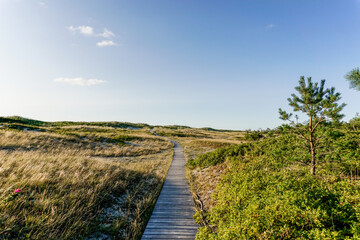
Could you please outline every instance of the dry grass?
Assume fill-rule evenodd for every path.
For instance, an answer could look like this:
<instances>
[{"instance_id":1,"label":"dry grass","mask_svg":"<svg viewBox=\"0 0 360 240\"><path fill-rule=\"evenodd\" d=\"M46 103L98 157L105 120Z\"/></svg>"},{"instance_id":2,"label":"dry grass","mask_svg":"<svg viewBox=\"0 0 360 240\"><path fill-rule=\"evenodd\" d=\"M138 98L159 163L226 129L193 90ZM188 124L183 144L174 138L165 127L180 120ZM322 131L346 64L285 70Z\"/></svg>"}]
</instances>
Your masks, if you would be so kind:
<instances>
[{"instance_id":1,"label":"dry grass","mask_svg":"<svg viewBox=\"0 0 360 240\"><path fill-rule=\"evenodd\" d=\"M47 132L37 132L0 130L0 239L13 239L17 238L32 239L78 239L84 236L96 237L97 235L104 234L120 239L134 239L139 238L157 197L171 162L172 154L172 144L150 134L147 129L141 130L123 130L105 127L78 127L47 128ZM129 141L116 141L118 135L125 136L130 136ZM22 189L20 193L14 194L16 188Z\"/></svg>"},{"instance_id":2,"label":"dry grass","mask_svg":"<svg viewBox=\"0 0 360 240\"><path fill-rule=\"evenodd\" d=\"M184 139L201 139L208 140L212 139L213 140L217 140L222 142L226 141L235 143L242 139L245 134L245 132L241 131L228 131L214 130L210 130L199 128L176 128L174 129L166 127L157 127L153 129L160 135L165 135L177 138Z\"/></svg>"},{"instance_id":3,"label":"dry grass","mask_svg":"<svg viewBox=\"0 0 360 240\"><path fill-rule=\"evenodd\" d=\"M46 132L0 129L0 239L82 239L98 239L102 237L110 236L115 239L137 239L141 236L161 188L172 159L172 144L165 140L150 133L149 128L135 129L124 129L108 127L83 125L47 126L40 127ZM240 143L244 133L232 131L216 131L201 129L157 127L155 131L182 144L187 160L195 158L199 155L222 147ZM192 190L199 195L208 210L214 203L210 197L226 168L226 164L202 170L187 171ZM14 194L16 188L22 189L20 193Z\"/></svg>"},{"instance_id":4,"label":"dry grass","mask_svg":"<svg viewBox=\"0 0 360 240\"><path fill-rule=\"evenodd\" d=\"M221 179L221 178L225 173L227 169L227 164L221 164L203 169L193 169L189 175L192 188L192 191L197 194L200 199L203 203L203 210L208 211L217 203L213 200L212 195L215 191L217 186Z\"/></svg>"},{"instance_id":5,"label":"dry grass","mask_svg":"<svg viewBox=\"0 0 360 240\"><path fill-rule=\"evenodd\" d=\"M199 155L213 151L218 148L233 145L240 144L244 142L243 138L246 132L238 131L222 131L218 130L216 131L204 129L185 128L181 129L177 128L173 129L164 127L158 127L154 129L156 132L169 137L183 145L186 161L197 158ZM211 196L214 192L223 175L228 167L226 162L222 164L204 169L197 169L191 170L187 169L187 177L189 181L192 192L200 198L198 199L203 202L204 210L208 211L215 203Z\"/></svg>"}]
</instances>

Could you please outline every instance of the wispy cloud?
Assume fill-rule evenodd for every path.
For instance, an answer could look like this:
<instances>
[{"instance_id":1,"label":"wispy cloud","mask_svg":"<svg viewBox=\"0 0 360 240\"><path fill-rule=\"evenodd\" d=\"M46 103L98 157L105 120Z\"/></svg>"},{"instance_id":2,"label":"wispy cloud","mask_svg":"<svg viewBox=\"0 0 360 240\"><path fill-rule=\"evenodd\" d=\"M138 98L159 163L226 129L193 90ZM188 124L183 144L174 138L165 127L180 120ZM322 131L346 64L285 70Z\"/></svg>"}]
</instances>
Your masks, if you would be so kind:
<instances>
[{"instance_id":1,"label":"wispy cloud","mask_svg":"<svg viewBox=\"0 0 360 240\"><path fill-rule=\"evenodd\" d=\"M266 27L267 30L270 30L274 28L275 26L275 25L271 23L272 24L268 24Z\"/></svg>"},{"instance_id":2,"label":"wispy cloud","mask_svg":"<svg viewBox=\"0 0 360 240\"><path fill-rule=\"evenodd\" d=\"M61 78L63 77L54 79L54 82L64 83L72 85L83 86L90 86L102 84L106 82L107 81L96 79L85 79L81 77L75 78Z\"/></svg>"},{"instance_id":3,"label":"wispy cloud","mask_svg":"<svg viewBox=\"0 0 360 240\"><path fill-rule=\"evenodd\" d=\"M46 3L42 1L40 1L39 0L38 5L43 8L47 8L48 7Z\"/></svg>"},{"instance_id":4,"label":"wispy cloud","mask_svg":"<svg viewBox=\"0 0 360 240\"><path fill-rule=\"evenodd\" d=\"M83 25L81 26L76 26L78 27L73 26L69 26L68 29L71 32L75 34L79 33L80 34L87 36L111 39L115 37L115 35L113 32L106 28L104 28L103 32L99 33L95 32L94 28L90 26L87 26ZM100 47L116 46L117 45L114 41L110 40L106 40L104 39L104 40L97 42L97 46Z\"/></svg>"},{"instance_id":5,"label":"wispy cloud","mask_svg":"<svg viewBox=\"0 0 360 240\"><path fill-rule=\"evenodd\" d=\"M114 46L118 45L116 43L110 40L104 40L102 41L97 43L97 46L100 47Z\"/></svg>"},{"instance_id":6,"label":"wispy cloud","mask_svg":"<svg viewBox=\"0 0 360 240\"><path fill-rule=\"evenodd\" d=\"M105 28L103 32L103 33L98 34L98 36L100 36L106 38L110 38L115 37L115 34L106 28Z\"/></svg>"},{"instance_id":7,"label":"wispy cloud","mask_svg":"<svg viewBox=\"0 0 360 240\"><path fill-rule=\"evenodd\" d=\"M94 29L90 26L86 26L82 25L84 26L73 27L75 26L70 26L69 25L68 30L74 33L79 33L83 35L90 36L95 36L95 34Z\"/></svg>"}]
</instances>

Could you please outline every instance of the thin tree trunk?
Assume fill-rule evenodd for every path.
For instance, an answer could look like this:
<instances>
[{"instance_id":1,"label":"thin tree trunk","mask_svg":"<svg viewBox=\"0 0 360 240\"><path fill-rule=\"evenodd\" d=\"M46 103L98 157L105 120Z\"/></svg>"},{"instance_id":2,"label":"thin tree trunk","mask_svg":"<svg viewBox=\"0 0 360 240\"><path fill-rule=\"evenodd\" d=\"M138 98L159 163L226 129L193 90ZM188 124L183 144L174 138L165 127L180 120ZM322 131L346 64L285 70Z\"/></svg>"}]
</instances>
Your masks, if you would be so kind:
<instances>
[{"instance_id":1,"label":"thin tree trunk","mask_svg":"<svg viewBox=\"0 0 360 240\"><path fill-rule=\"evenodd\" d=\"M311 116L310 117L309 126L310 136L309 134L309 139L311 155L311 162L310 171L312 175L315 175L316 157L315 146L314 142L315 142L313 135L313 130L314 132L313 125L313 120Z\"/></svg>"},{"instance_id":2,"label":"thin tree trunk","mask_svg":"<svg viewBox=\"0 0 360 240\"><path fill-rule=\"evenodd\" d=\"M311 164L310 168L311 168L310 170L312 175L315 175L316 158L316 153L315 151L314 140L311 132L310 137L310 142L311 158Z\"/></svg>"}]
</instances>

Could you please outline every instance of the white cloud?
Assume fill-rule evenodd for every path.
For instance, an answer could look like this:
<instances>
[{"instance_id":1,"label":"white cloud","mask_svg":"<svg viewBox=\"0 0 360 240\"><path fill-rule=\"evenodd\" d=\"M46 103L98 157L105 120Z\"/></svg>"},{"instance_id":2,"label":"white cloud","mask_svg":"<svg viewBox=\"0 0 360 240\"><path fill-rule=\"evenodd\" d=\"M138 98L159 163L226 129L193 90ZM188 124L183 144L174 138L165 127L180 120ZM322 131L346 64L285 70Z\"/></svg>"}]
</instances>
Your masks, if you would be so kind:
<instances>
[{"instance_id":1,"label":"white cloud","mask_svg":"<svg viewBox=\"0 0 360 240\"><path fill-rule=\"evenodd\" d=\"M111 31L105 27L102 33L97 33L95 32L93 27L89 26L85 26L83 25L81 26L76 26L78 27L73 26L69 26L68 29L70 31L75 34L78 33L87 36L97 37L106 38L111 38L115 37L115 34ZM103 40L98 42L97 41L97 46L100 47L104 47L115 46L117 45L114 41L110 40Z\"/></svg>"},{"instance_id":2,"label":"white cloud","mask_svg":"<svg viewBox=\"0 0 360 240\"><path fill-rule=\"evenodd\" d=\"M89 86L101 84L106 82L107 81L96 79L88 79L86 84L88 85L86 86Z\"/></svg>"},{"instance_id":3,"label":"white cloud","mask_svg":"<svg viewBox=\"0 0 360 240\"><path fill-rule=\"evenodd\" d=\"M76 27L72 26L68 27L69 31L73 32L74 33L78 33L88 36L94 36L95 34L94 29L90 26L83 26L85 25Z\"/></svg>"},{"instance_id":4,"label":"white cloud","mask_svg":"<svg viewBox=\"0 0 360 240\"><path fill-rule=\"evenodd\" d=\"M115 46L118 45L114 42L110 40L104 40L102 41L97 43L97 46L100 47L113 46Z\"/></svg>"},{"instance_id":5,"label":"white cloud","mask_svg":"<svg viewBox=\"0 0 360 240\"><path fill-rule=\"evenodd\" d=\"M103 32L103 33L98 34L98 36L100 36L106 38L110 38L115 36L115 34L106 28L105 28Z\"/></svg>"},{"instance_id":6,"label":"white cloud","mask_svg":"<svg viewBox=\"0 0 360 240\"><path fill-rule=\"evenodd\" d=\"M68 30L74 33L78 33L89 36L96 36L106 38L110 38L115 37L115 34L111 31L106 28L104 30L102 33L95 33L94 28L90 26L86 26L82 25L83 26L74 27L76 26L70 26L69 25Z\"/></svg>"},{"instance_id":7,"label":"white cloud","mask_svg":"<svg viewBox=\"0 0 360 240\"><path fill-rule=\"evenodd\" d=\"M96 79L85 79L81 77L77 77L79 78L58 78L54 79L54 82L66 83L67 84L81 86L89 86L98 85L106 82L107 81Z\"/></svg>"},{"instance_id":8,"label":"white cloud","mask_svg":"<svg viewBox=\"0 0 360 240\"><path fill-rule=\"evenodd\" d=\"M276 26L275 25L271 23L272 24L269 24L265 27L269 30L272 29Z\"/></svg>"},{"instance_id":9,"label":"white cloud","mask_svg":"<svg viewBox=\"0 0 360 240\"><path fill-rule=\"evenodd\" d=\"M44 2L40 1L39 3L38 1L38 5L43 8L47 8L47 4Z\"/></svg>"}]
</instances>

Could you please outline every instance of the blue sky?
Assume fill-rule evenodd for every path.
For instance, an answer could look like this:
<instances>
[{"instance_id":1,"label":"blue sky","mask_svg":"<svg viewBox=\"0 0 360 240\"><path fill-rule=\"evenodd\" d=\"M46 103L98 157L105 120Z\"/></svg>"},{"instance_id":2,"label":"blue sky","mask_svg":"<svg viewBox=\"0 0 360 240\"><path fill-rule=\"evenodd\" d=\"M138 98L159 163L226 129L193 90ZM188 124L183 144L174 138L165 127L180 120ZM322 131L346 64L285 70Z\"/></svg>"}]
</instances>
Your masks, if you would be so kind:
<instances>
[{"instance_id":1,"label":"blue sky","mask_svg":"<svg viewBox=\"0 0 360 240\"><path fill-rule=\"evenodd\" d=\"M353 68L360 66L360 0L354 0L247 0L239 1L153 0L149 1L127 0L0 0L0 116L19 115L42 120L109 121L123 121L165 125L172 124L229 129L244 129L273 128L283 123L278 117L278 108L288 109L287 99L297 84L300 76L311 76L316 82L326 78L326 87L334 86L342 95L342 101L348 104L344 111L347 121L360 111L360 93L350 89L343 76Z\"/></svg>"}]
</instances>

